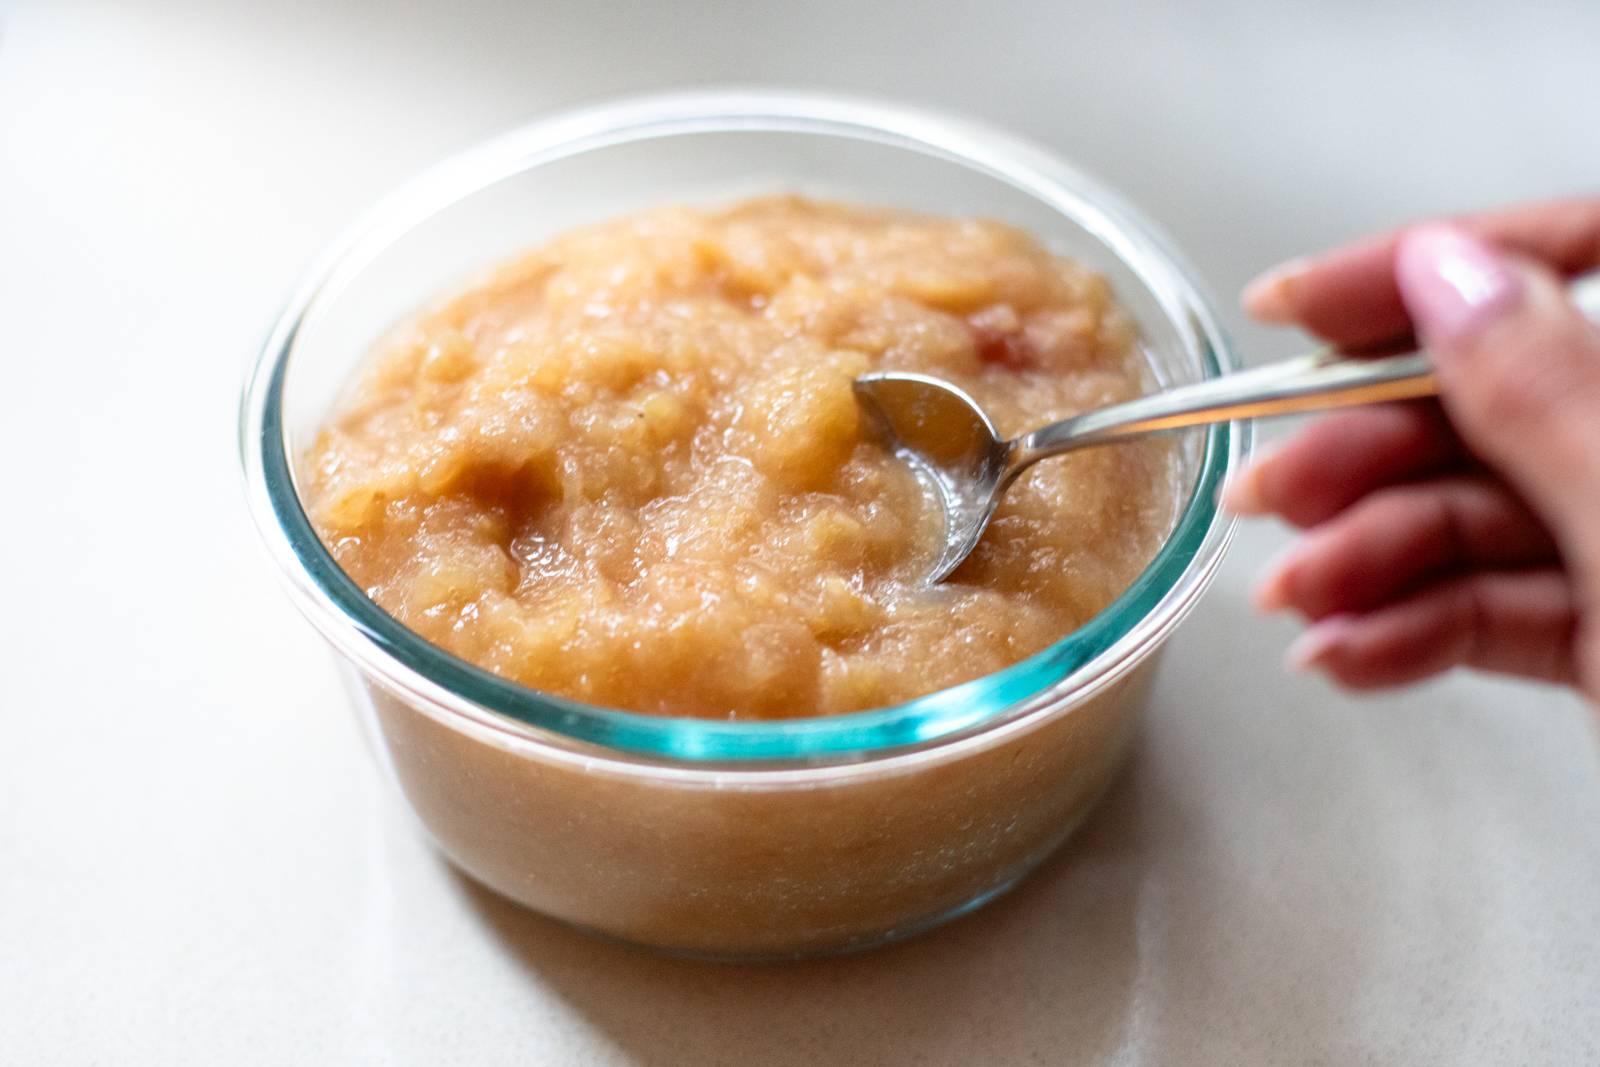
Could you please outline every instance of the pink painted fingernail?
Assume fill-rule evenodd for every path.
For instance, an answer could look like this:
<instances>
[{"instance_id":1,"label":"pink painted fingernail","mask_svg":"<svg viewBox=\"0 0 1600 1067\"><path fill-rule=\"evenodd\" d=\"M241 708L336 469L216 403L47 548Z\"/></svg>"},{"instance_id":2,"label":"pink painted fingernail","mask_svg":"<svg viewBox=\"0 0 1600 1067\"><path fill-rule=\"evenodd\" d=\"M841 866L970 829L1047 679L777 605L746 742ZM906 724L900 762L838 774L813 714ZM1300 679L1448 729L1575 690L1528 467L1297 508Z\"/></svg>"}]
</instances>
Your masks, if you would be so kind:
<instances>
[{"instance_id":1,"label":"pink painted fingernail","mask_svg":"<svg viewBox=\"0 0 1600 1067\"><path fill-rule=\"evenodd\" d=\"M1241 304L1250 315L1260 321L1275 324L1285 324L1294 321L1294 310L1288 291L1293 280L1307 270L1311 262L1309 258L1298 258L1271 268L1247 284L1241 294Z\"/></svg>"},{"instance_id":2,"label":"pink painted fingernail","mask_svg":"<svg viewBox=\"0 0 1600 1067\"><path fill-rule=\"evenodd\" d=\"M1306 550L1306 538L1302 537L1285 546L1272 556L1262 570L1263 575L1254 592L1253 603L1258 611L1269 613L1285 610L1290 604L1288 575L1291 569Z\"/></svg>"},{"instance_id":3,"label":"pink painted fingernail","mask_svg":"<svg viewBox=\"0 0 1600 1067\"><path fill-rule=\"evenodd\" d=\"M1224 508L1238 515L1247 516L1265 514L1269 509L1260 485L1262 468L1277 451L1277 446L1268 446L1257 451L1247 466L1226 480L1219 495L1219 501Z\"/></svg>"},{"instance_id":4,"label":"pink painted fingernail","mask_svg":"<svg viewBox=\"0 0 1600 1067\"><path fill-rule=\"evenodd\" d=\"M1432 225L1415 228L1404 235L1396 251L1395 272L1401 295L1421 335L1431 344L1447 347L1467 339L1514 306L1521 294L1521 283L1498 251L1476 236L1454 226Z\"/></svg>"},{"instance_id":5,"label":"pink painted fingernail","mask_svg":"<svg viewBox=\"0 0 1600 1067\"><path fill-rule=\"evenodd\" d=\"M1352 615L1338 614L1327 616L1314 624L1292 641L1285 652L1285 661L1290 668L1297 671L1305 671L1320 665L1332 651L1347 640L1356 629L1357 617Z\"/></svg>"},{"instance_id":6,"label":"pink painted fingernail","mask_svg":"<svg viewBox=\"0 0 1600 1067\"><path fill-rule=\"evenodd\" d=\"M1262 514L1266 509L1258 483L1255 468L1250 467L1227 479L1219 496L1220 502L1224 508L1239 516L1248 516Z\"/></svg>"}]
</instances>

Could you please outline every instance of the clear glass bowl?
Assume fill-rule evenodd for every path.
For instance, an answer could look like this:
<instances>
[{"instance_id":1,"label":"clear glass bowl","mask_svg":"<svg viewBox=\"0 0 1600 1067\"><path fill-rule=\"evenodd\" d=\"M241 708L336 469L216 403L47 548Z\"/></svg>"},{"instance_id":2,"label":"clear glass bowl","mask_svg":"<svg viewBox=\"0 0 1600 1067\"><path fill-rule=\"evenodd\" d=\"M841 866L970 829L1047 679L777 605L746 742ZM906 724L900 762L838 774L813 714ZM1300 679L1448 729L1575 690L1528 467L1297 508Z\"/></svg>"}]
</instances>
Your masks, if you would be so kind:
<instances>
[{"instance_id":1,"label":"clear glass bowl","mask_svg":"<svg viewBox=\"0 0 1600 1067\"><path fill-rule=\"evenodd\" d=\"M667 950L716 957L781 957L856 948L921 929L992 899L1053 850L1087 812L1120 763L1158 648L1196 601L1218 566L1232 526L1215 505L1216 490L1248 448L1245 428L1221 424L1185 438L1183 496L1176 525L1155 559L1123 595L1081 629L1014 667L898 706L845 715L756 722L658 717L594 707L516 686L428 644L385 614L338 568L309 525L296 490L296 463L358 361L393 321L470 273L570 227L665 202L725 201L776 190L1010 222L1104 274L1136 324L1157 378L1172 385L1234 369L1236 359L1192 273L1144 220L1107 190L1045 151L961 120L858 101L791 94L716 92L643 98L567 114L517 130L436 166L381 203L311 271L273 329L242 397L240 449L253 517L299 608L340 654L383 763L442 851L462 869L512 899L585 929Z\"/></svg>"}]
</instances>

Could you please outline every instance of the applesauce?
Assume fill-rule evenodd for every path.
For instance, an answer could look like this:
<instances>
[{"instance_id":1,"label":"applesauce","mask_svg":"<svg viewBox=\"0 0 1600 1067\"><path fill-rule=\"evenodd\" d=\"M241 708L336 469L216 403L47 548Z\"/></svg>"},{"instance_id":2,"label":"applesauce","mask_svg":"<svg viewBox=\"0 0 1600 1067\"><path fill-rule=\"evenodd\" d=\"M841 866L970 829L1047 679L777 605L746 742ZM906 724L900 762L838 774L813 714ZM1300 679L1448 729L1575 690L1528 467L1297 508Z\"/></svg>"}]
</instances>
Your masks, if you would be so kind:
<instances>
[{"instance_id":1,"label":"applesauce","mask_svg":"<svg viewBox=\"0 0 1600 1067\"><path fill-rule=\"evenodd\" d=\"M1053 643L1111 602L1151 559L1173 520L1176 475L1171 447L1158 440L1091 450L1036 465L1011 489L974 556L945 584L929 589L920 581L942 531L939 508L906 467L877 443L852 394L851 379L873 369L915 370L944 377L969 390L1006 434L1140 394L1152 384L1129 323L1099 276L1004 225L772 197L712 210L669 207L565 234L484 276L396 329L378 345L310 450L303 488L310 518L338 564L392 616L433 643L515 682L589 703L662 715L765 719L839 713L893 704L996 671Z\"/></svg>"}]
</instances>

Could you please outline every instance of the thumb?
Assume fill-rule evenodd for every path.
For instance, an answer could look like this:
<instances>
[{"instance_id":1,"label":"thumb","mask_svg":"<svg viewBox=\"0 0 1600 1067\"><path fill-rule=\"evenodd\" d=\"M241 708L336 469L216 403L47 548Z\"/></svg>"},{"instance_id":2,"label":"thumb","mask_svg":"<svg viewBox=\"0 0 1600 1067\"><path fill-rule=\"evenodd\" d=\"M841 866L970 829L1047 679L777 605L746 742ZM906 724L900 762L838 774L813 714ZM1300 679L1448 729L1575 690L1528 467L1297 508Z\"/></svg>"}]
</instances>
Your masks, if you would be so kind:
<instances>
[{"instance_id":1,"label":"thumb","mask_svg":"<svg viewBox=\"0 0 1600 1067\"><path fill-rule=\"evenodd\" d=\"M1581 569L1592 589L1600 582L1600 331L1574 305L1555 276L1541 265L1505 256L1480 238L1452 226L1427 226L1408 232L1397 247L1394 272L1406 307L1432 357L1443 402L1453 424L1472 451L1499 471L1550 526L1569 562Z\"/></svg>"}]
</instances>

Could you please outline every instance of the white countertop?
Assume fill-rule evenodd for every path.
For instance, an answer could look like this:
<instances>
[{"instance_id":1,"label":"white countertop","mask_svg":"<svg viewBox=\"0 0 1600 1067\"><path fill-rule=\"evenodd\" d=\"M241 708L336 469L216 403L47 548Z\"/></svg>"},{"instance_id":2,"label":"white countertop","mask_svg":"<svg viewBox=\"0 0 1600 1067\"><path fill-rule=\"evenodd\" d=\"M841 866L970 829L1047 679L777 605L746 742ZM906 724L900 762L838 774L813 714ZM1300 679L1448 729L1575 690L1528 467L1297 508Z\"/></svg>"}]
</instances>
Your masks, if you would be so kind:
<instances>
[{"instance_id":1,"label":"white countertop","mask_svg":"<svg viewBox=\"0 0 1600 1067\"><path fill-rule=\"evenodd\" d=\"M0 1064L880 1064L1600 1063L1600 759L1582 707L1554 691L1464 677L1379 699L1353 700L1276 666L1292 626L1253 619L1245 604L1251 568L1285 536L1265 524L1246 528L1205 604L1174 642L1132 767L1076 841L1019 890L979 914L898 948L784 968L684 964L584 939L475 890L431 854L369 766L326 653L281 596L247 526L235 466L232 419L241 369L299 268L368 200L434 157L557 105L624 91L712 81L773 82L876 93L965 110L1045 141L1122 188L1172 232L1221 294L1276 258L1415 214L1595 187L1600 164L1593 95L1600 6L1489 3L1281 6L1141 0L1100 5L816 2L681 6L653 3L60 3L10 2L0 14L0 558L5 559L0 674ZM1261 359L1298 343L1232 317L1242 342Z\"/></svg>"}]
</instances>

